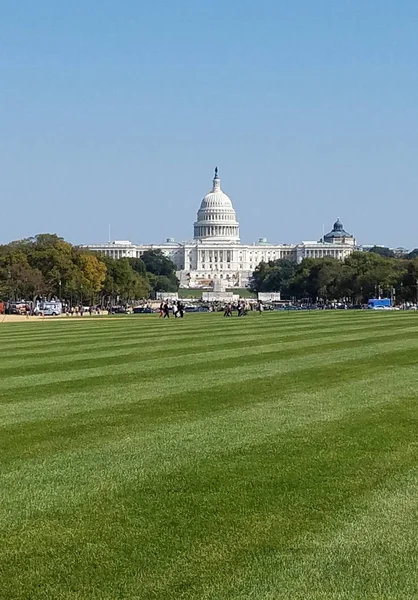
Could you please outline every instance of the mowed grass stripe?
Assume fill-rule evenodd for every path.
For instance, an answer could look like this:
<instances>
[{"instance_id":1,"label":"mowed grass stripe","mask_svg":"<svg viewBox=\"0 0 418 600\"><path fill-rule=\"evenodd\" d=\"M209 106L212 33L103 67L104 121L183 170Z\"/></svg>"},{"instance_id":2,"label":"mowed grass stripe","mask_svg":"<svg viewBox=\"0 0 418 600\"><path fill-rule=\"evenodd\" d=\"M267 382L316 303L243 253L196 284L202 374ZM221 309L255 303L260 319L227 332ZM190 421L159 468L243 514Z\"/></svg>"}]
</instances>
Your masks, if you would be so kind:
<instances>
[{"instance_id":1,"label":"mowed grass stripe","mask_svg":"<svg viewBox=\"0 0 418 600\"><path fill-rule=\"evenodd\" d=\"M276 557L276 564L280 566L270 580L259 586L251 580L250 571L241 572L242 584L250 595L255 588L260 597L291 598L303 600L333 600L337 598L402 598L410 600L418 597L418 528L416 515L418 511L418 470L414 466L405 473L397 473L368 495L354 518L348 519L321 536L314 537L308 532L301 544L301 553L297 562L292 555ZM280 577L279 573L286 573L286 581ZM271 561L271 557L266 556L264 560ZM273 592L279 587L278 593Z\"/></svg>"},{"instance_id":2,"label":"mowed grass stripe","mask_svg":"<svg viewBox=\"0 0 418 600\"><path fill-rule=\"evenodd\" d=\"M226 598L406 598L415 588L416 560L407 552L415 550L408 532L417 505L410 501L417 482L413 475L418 464L416 387L417 337L415 314L325 314L269 315L230 320L214 315L190 315L186 322L125 319L61 324L57 321L34 325L46 339L31 342L32 351L42 351L48 339L57 341L74 368L69 381L54 380L55 372L41 372L15 377L9 367L25 369L10 341L8 369L0 373L5 403L1 408L0 473L0 597L15 599L167 598L220 600ZM125 365L111 363L122 356L88 356L102 365L93 376L72 353L78 330L84 334L80 344L96 344L97 327L106 324L106 333L98 352L107 352L115 336L127 344L126 357L134 355L141 327L145 326L154 357ZM350 560L337 560L335 539L345 540L342 551L348 548L353 523L360 523L357 539L367 539L362 555L373 567L362 569L353 549ZM163 362L160 354L169 343L179 346L173 360L187 358L186 364ZM388 514L377 536L374 531L377 498ZM390 575L382 573L382 542ZM15 345L23 344L15 328ZM201 338L201 348L188 347Z\"/></svg>"},{"instance_id":3,"label":"mowed grass stripe","mask_svg":"<svg viewBox=\"0 0 418 600\"><path fill-rule=\"evenodd\" d=\"M199 388L213 384L217 377L231 377L231 381L264 377L271 373L287 372L291 370L319 367L323 362L355 362L360 359L366 360L368 357L390 355L398 350L400 355L405 353L407 360L414 350L418 351L418 338L414 334L411 339L385 341L368 345L363 344L360 356L357 341L350 345L349 341L344 348L337 342L315 346L306 345L298 350L280 350L267 346L249 349L243 354L231 356L231 350L214 352L211 357L208 353L194 354L185 367L183 357L167 357L163 362L159 359L139 361L132 364L114 365L109 374L104 367L84 368L74 372L47 373L38 375L11 376L0 381L0 404L16 401L16 392L20 400L25 398L25 391L32 397L33 391L42 395L59 387L62 392L73 389L74 385L79 389L97 389L109 385L121 385L137 381L142 390L147 387L161 392L164 387L167 392L173 391L174 386L185 389L188 385Z\"/></svg>"},{"instance_id":4,"label":"mowed grass stripe","mask_svg":"<svg viewBox=\"0 0 418 600\"><path fill-rule=\"evenodd\" d=\"M211 440L211 451L222 451L227 447L233 447L238 443L245 443L250 430L272 436L318 421L337 420L348 414L375 406L391 403L390 395L396 391L393 381L393 375L386 370L371 377L366 375L366 370L352 381L342 373L338 372L338 382L332 381L325 386L332 392L329 396L324 396L324 385L319 382L308 389L293 383L291 376L284 380L279 393L267 385L262 386L262 401L251 402L254 392L254 386L239 386L231 395L231 400L221 408L218 404L214 408L207 402L211 397L209 390L193 403L200 405L200 410L192 411L193 395L184 399L184 406L190 406L189 410L179 411L181 396L173 396L170 405L160 403L159 414L153 406L145 406L139 415L134 407L124 406L110 410L95 411L93 421L95 425L92 433L92 423L86 422L84 414L78 415L78 421L73 421L70 426L64 417L49 421L40 435L36 422L18 427L9 426L8 431L22 440L31 438L37 443L25 453L24 462L28 458L43 459L59 449L60 453L93 447L94 452L104 450L98 447L105 437L107 444L111 445L110 454L116 451L118 446L128 444L141 456L141 462L146 455L154 463L160 461L160 450L166 453L168 443L180 444L183 437L188 439L189 450L196 443L195 452L200 453L206 446L201 444L203 435L207 442L214 431L223 438L221 445L218 438ZM415 384L414 366L404 366L401 371L404 382L402 401L413 396ZM22 460L22 456L3 439L0 443L2 464L5 468L9 460ZM51 440L59 433L59 448L51 445ZM342 389L341 383L349 386L350 392L349 397ZM173 461L173 453L169 452L166 457L170 465ZM128 439L120 434L126 433L130 430ZM371 390L367 390L366 382L370 382ZM227 429L222 423L233 425ZM80 444L79 436L84 439ZM43 439L47 443L42 446Z\"/></svg>"},{"instance_id":5,"label":"mowed grass stripe","mask_svg":"<svg viewBox=\"0 0 418 600\"><path fill-rule=\"evenodd\" d=\"M9 510L22 495L22 483L35 476L39 484L39 496L32 488L27 498L35 513L65 503L67 498L70 503L81 501L93 480L100 490L107 486L113 487L117 481L153 479L159 474L166 475L191 462L195 463L227 452L246 451L255 444L275 443L285 435L317 424L354 418L372 409L393 410L389 394L396 391L389 375L382 375L370 381L373 386L372 393L364 393L364 380L356 381L350 388L350 396L345 395L337 385L332 388L333 400L321 400L322 390L303 392L289 389L280 399L273 394L263 399L262 403L232 408L217 414L200 417L196 414L177 422L170 419L154 423L154 427L146 427L140 420L131 420L128 426L126 422L109 424L95 435L93 430L85 431L84 439L76 441L68 430L66 441L61 435L55 448L50 448L51 438L48 434L44 448L34 446L33 455L11 457L12 463L2 451L3 473L7 484L0 493L0 521L2 527L10 525ZM404 396L399 402L400 407L414 396L415 376L413 368L409 367L402 372L405 383ZM112 456L125 455L125 464L113 463ZM75 465L78 475L76 481L71 478Z\"/></svg>"},{"instance_id":6,"label":"mowed grass stripe","mask_svg":"<svg viewBox=\"0 0 418 600\"><path fill-rule=\"evenodd\" d=\"M64 506L48 513L54 527L42 532L45 517L38 512L32 520L30 542L21 552L28 563L41 542L53 546L58 544L65 559L72 585L81 584L85 594L108 582L103 594L115 594L125 569L116 580L104 579L110 563L127 564L134 558L137 568L131 576L127 591L132 595L139 584L142 591L163 598L186 590L189 597L204 597L204 593L213 593L214 579L218 593L230 597L233 585L243 599L248 591L240 577L250 569L253 575L264 563L264 573L273 553L278 557L292 555L293 560L300 560L301 554L297 541L305 538L308 532L311 538L321 537L325 528L334 529L351 520L370 494L386 480L408 471L417 459L417 452L404 454L405 444L409 446L415 435L414 428L405 417L397 426L387 422L394 412L409 416L409 404L403 403L378 412L368 411L345 420L317 424L295 434L261 443L256 439L244 449L221 449L214 455L209 454L199 460L199 469L191 462L149 480L143 488L133 481L129 484L126 479L122 489L111 480L107 488L101 479L90 481L90 487L97 487L98 496L73 512L65 507L71 494L79 490L75 485L66 496L57 492L56 501L64 500ZM94 556L83 554L84 569L77 548L83 545L84 529L74 536L74 526L81 521L95 536L95 543L107 550L104 562L99 564ZM37 570L38 584L51 577L51 564L43 561ZM55 566L55 586L65 585L64 562ZM115 545L115 525L120 522L122 505L123 509L124 535ZM266 580L252 577L248 584L257 590L263 589ZM282 589L289 581L275 570L276 584ZM155 542L164 536L157 563L153 552ZM13 557L3 550L3 564L13 569ZM20 527L16 533L8 534L8 541L20 539ZM382 427L386 436L369 436L372 430L382 432ZM219 481L223 481L223 495L219 493ZM179 538L179 529L188 533ZM41 477L38 484L46 486ZM114 566L112 574L119 576Z\"/></svg>"},{"instance_id":7,"label":"mowed grass stripe","mask_svg":"<svg viewBox=\"0 0 418 600\"><path fill-rule=\"evenodd\" d=\"M86 359L95 356L105 348L109 352L116 350L122 352L131 348L140 348L142 353L158 353L184 349L187 338L187 348L194 348L203 349L213 347L240 346L244 341L247 346L254 340L271 339L282 340L286 343L294 341L309 339L315 339L319 342L328 338L332 339L336 333L334 327L306 327L297 329L285 326L278 320L276 328L270 320L266 324L265 320L254 327L245 326L245 330L227 332L223 329L212 331L210 338L204 339L200 333L193 338L189 335L185 335L182 330L170 330L170 336L161 336L156 344L153 337L146 336L144 330L136 331L139 327L137 323L133 323L131 328L124 330L122 334L112 334L110 345L108 339L97 341L72 341L70 345L67 337L64 344L62 340L57 341L53 347L49 343L40 350L38 346L27 347L23 344L20 350L14 349L13 356L5 358L0 365L0 374L12 365L35 364L54 360L79 360L80 353ZM354 323L344 327L340 335L344 338L347 334L355 332L373 336L377 333L390 331L391 335L395 335L418 328L418 319L415 323L404 326L402 321L389 329L386 323L364 323L360 326Z\"/></svg>"},{"instance_id":8,"label":"mowed grass stripe","mask_svg":"<svg viewBox=\"0 0 418 600\"><path fill-rule=\"evenodd\" d=\"M294 386L300 389L312 387L314 380L325 386L336 376L348 382L372 371L378 372L391 371L395 361L392 353L374 355L367 359L342 361L337 363L319 360L315 357L309 361L305 357L302 365L295 361L281 361L279 369L275 361L257 365L252 369L240 367L228 370L226 379L219 372L215 378L210 375L197 379L194 373L181 376L172 375L157 383L151 378L149 382L132 383L124 382L124 395L120 394L121 382L114 379L104 387L97 386L100 380L85 380L91 385L84 385L75 390L70 381L65 391L60 384L58 394L56 386L36 387L38 393L34 395L31 388L25 389L27 395L23 397L20 389L18 402L14 394L9 402L1 407L1 420L4 425L16 422L53 418L62 414L66 417L82 412L93 412L100 408L131 406L134 411L141 407L143 412L148 405L157 416L161 410L170 413L170 408L176 398L187 398L191 393L193 402L207 390L209 397L208 407L222 407L224 402L231 402L231 391L225 398L225 388L257 384L257 391L276 389L278 395L286 390L286 386ZM396 355L396 367L415 365L417 360L407 350ZM46 389L51 396L34 403L34 398L45 397ZM252 403L257 396L256 391L248 400ZM94 383L95 397L90 394ZM237 402L244 402L241 395ZM170 399L170 403L166 406L166 399Z\"/></svg>"},{"instance_id":9,"label":"mowed grass stripe","mask_svg":"<svg viewBox=\"0 0 418 600\"><path fill-rule=\"evenodd\" d=\"M141 365L148 365L152 361L160 358L167 360L167 367L174 356L178 359L207 355L209 359L215 354L235 349L237 342L228 337L227 340L204 342L188 342L186 346L183 342L176 340L159 348L148 347L145 350L140 340L129 343L125 341L122 347L112 344L111 349L102 345L87 354L56 352L46 361L44 357L20 359L11 359L3 364L0 372L3 382L9 377L26 377L33 374L40 375L46 373L90 369L97 365L102 367L141 361ZM382 341L395 339L402 335L402 339L418 337L418 322L416 327L406 327L389 332L386 328L369 330L355 329L355 333L344 332L335 343L334 336L330 336L328 332L320 335L315 335L311 332L300 335L283 335L278 336L273 332L264 333L260 332L256 335L250 335L240 336L241 343L245 344L246 352L255 352L258 347L262 353L272 348L279 350L278 359L284 351L312 346L326 348L338 343L345 347L357 344L371 344L378 340Z\"/></svg>"},{"instance_id":10,"label":"mowed grass stripe","mask_svg":"<svg viewBox=\"0 0 418 600\"><path fill-rule=\"evenodd\" d=\"M233 335L236 330L240 333L244 322L247 328L255 331L276 326L285 333L290 329L294 331L323 329L325 323L331 328L336 321L341 328L367 326L386 327L391 324L401 326L404 320L411 324L411 318L404 315L377 315L380 319L369 313L361 314L361 319L355 319L356 314L351 314L349 318L335 314L324 313L312 314L310 322L306 320L306 315L299 315L289 316L283 313L268 314L262 318L252 315L243 319L224 319L221 314L201 315L189 315L184 321L172 319L168 321L160 320L155 316L148 317L144 316L114 320L110 319L107 326L91 328L92 322L79 320L75 322L69 322L60 320L50 321L44 324L42 332L35 336L28 337L19 329L8 337L2 331L2 340L14 342L14 350L19 348L28 349L32 342L36 347L41 342L47 342L56 345L62 343L61 336L65 336L65 340L80 343L91 340L104 340L109 341L109 334L115 333L117 339L122 339L128 333L132 334L134 330L138 330L138 335L160 342L171 339L174 331L179 338L193 336L202 336L201 327L202 319L210 320L212 325L211 336L228 334ZM15 327L23 327L17 323ZM15 340L18 334L19 341Z\"/></svg>"},{"instance_id":11,"label":"mowed grass stripe","mask_svg":"<svg viewBox=\"0 0 418 600\"><path fill-rule=\"evenodd\" d=\"M397 570L392 563L391 576L380 579L381 569L376 569L373 577L367 577L367 562L363 567L363 577L357 582L356 562L344 561L344 579L338 567L330 573L322 572L323 579L314 579L315 563L313 558L309 575L304 570L306 552L318 550L325 531L340 530L363 516L371 497L378 493L385 495L385 486L397 481L399 506L392 505L392 519L405 512L405 497L411 493L401 488L402 478L415 468L418 458L417 445L410 451L416 425L416 410L412 403L405 402L375 413L370 411L342 421L318 424L274 444L269 440L267 444L249 448L247 452L229 453L194 472L176 473L166 478L153 497L162 499L172 486L177 493L176 519L195 518L194 527L187 542L187 551L179 556L179 538L165 546L165 552L175 559L167 562L158 570L144 558L151 568L141 574L141 582L161 598L171 590L181 590L186 579L189 596L197 598L230 597L239 598L293 598L293 591L302 599L307 591L309 597L322 598L321 593L327 592L338 598L413 598L408 594L416 588L416 555L407 553L408 545L403 543L403 536L409 539L407 528L414 512L404 521L400 515L397 543L380 547L369 543L363 555L373 567L384 552L387 565L394 560L399 563ZM222 499L217 492L216 483L222 475L228 482ZM149 539L158 529L159 525L154 521L144 523ZM294 575L304 576L306 586L298 586ZM221 504L228 513L228 520L219 518ZM161 518L165 521L167 506L161 508ZM189 486L192 478L196 485L194 494ZM261 580L253 575L261 572L266 575ZM213 572L217 572L215 594ZM202 501L205 511L197 510ZM257 472L253 471L254 463L258 466ZM399 554L399 545L405 549ZM260 498L259 489L265 492ZM400 418L395 419L395 409Z\"/></svg>"}]
</instances>

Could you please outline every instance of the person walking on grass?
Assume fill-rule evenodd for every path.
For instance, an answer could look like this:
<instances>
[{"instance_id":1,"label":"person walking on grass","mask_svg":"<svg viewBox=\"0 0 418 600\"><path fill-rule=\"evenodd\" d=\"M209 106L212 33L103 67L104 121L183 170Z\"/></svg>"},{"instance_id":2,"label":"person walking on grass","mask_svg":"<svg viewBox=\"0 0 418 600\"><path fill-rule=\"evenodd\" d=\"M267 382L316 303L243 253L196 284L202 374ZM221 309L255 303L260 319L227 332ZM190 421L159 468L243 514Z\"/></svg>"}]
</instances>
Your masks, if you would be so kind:
<instances>
[{"instance_id":1,"label":"person walking on grass","mask_svg":"<svg viewBox=\"0 0 418 600\"><path fill-rule=\"evenodd\" d=\"M162 302L160 303L159 312L159 318L163 318L164 316L164 302Z\"/></svg>"},{"instance_id":2,"label":"person walking on grass","mask_svg":"<svg viewBox=\"0 0 418 600\"><path fill-rule=\"evenodd\" d=\"M225 306L224 313L224 317L232 317L232 307L231 303L227 303Z\"/></svg>"},{"instance_id":3,"label":"person walking on grass","mask_svg":"<svg viewBox=\"0 0 418 600\"><path fill-rule=\"evenodd\" d=\"M238 316L245 316L247 313L247 309L246 305L245 300L243 300L239 303L238 308Z\"/></svg>"},{"instance_id":4,"label":"person walking on grass","mask_svg":"<svg viewBox=\"0 0 418 600\"><path fill-rule=\"evenodd\" d=\"M184 304L180 301L178 301L178 311L180 318L182 318L184 317L184 313L185 309Z\"/></svg>"},{"instance_id":5,"label":"person walking on grass","mask_svg":"<svg viewBox=\"0 0 418 600\"><path fill-rule=\"evenodd\" d=\"M169 318L169 306L167 301L166 301L163 306L164 317L162 318Z\"/></svg>"},{"instance_id":6,"label":"person walking on grass","mask_svg":"<svg viewBox=\"0 0 418 600\"><path fill-rule=\"evenodd\" d=\"M174 318L177 318L179 316L178 311L179 313L178 303L175 301L173 304L173 314Z\"/></svg>"},{"instance_id":7,"label":"person walking on grass","mask_svg":"<svg viewBox=\"0 0 418 600\"><path fill-rule=\"evenodd\" d=\"M258 310L260 317L262 314L264 309L263 304L261 300L259 300L257 306L257 312Z\"/></svg>"}]
</instances>

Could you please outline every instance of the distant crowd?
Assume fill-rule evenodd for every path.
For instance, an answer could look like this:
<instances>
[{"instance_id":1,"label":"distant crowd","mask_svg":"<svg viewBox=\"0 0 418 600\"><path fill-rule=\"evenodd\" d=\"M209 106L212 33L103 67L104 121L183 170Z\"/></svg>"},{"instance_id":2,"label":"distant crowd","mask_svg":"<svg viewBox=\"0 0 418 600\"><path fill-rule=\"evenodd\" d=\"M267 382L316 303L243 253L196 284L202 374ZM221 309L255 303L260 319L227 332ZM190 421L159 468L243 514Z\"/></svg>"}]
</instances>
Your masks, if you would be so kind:
<instances>
[{"instance_id":1,"label":"distant crowd","mask_svg":"<svg viewBox=\"0 0 418 600\"><path fill-rule=\"evenodd\" d=\"M244 300L240 300L239 302L233 303L227 303L224 307L224 317L233 317L233 310L237 311L237 316L240 317L247 315L249 311L253 311L255 310L261 315L264 309L263 303L260 299L255 303Z\"/></svg>"}]
</instances>

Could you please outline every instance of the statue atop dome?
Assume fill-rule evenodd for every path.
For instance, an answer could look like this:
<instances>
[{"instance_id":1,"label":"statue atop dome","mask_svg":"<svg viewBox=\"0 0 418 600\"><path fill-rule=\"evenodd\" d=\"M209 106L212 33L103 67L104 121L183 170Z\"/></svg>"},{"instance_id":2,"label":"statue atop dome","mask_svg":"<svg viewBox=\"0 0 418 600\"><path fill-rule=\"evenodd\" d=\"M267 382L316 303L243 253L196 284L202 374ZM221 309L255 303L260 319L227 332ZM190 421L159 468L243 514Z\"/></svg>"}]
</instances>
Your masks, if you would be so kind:
<instances>
[{"instance_id":1,"label":"statue atop dome","mask_svg":"<svg viewBox=\"0 0 418 600\"><path fill-rule=\"evenodd\" d=\"M215 179L218 179L218 168L216 165L215 170Z\"/></svg>"}]
</instances>

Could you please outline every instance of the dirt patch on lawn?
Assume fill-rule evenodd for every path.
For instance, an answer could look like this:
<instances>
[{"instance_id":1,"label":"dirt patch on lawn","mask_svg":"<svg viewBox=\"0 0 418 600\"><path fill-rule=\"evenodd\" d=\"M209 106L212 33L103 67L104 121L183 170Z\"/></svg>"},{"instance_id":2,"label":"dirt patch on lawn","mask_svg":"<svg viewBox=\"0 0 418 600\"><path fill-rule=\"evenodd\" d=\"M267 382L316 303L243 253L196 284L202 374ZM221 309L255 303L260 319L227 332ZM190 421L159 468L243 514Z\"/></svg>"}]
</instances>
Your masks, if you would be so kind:
<instances>
[{"instance_id":1,"label":"dirt patch on lawn","mask_svg":"<svg viewBox=\"0 0 418 600\"><path fill-rule=\"evenodd\" d=\"M55 321L63 319L67 321L77 321L91 319L103 318L107 318L107 313L103 313L103 315L76 317L70 317L66 315L55 316L49 316L45 317L39 316L12 315L0 315L0 324L4 323L25 322L36 322Z\"/></svg>"}]
</instances>

